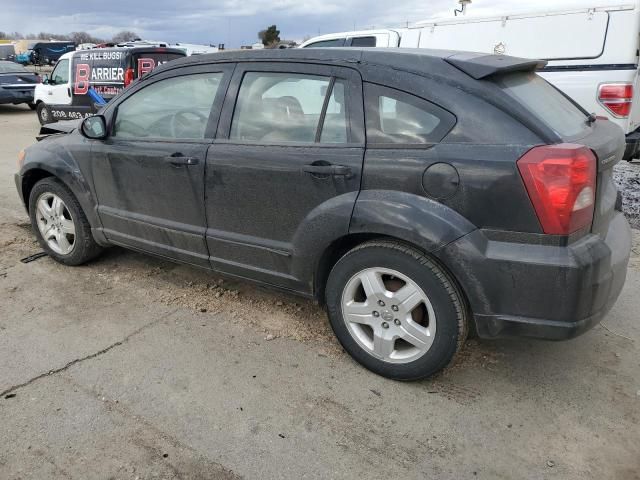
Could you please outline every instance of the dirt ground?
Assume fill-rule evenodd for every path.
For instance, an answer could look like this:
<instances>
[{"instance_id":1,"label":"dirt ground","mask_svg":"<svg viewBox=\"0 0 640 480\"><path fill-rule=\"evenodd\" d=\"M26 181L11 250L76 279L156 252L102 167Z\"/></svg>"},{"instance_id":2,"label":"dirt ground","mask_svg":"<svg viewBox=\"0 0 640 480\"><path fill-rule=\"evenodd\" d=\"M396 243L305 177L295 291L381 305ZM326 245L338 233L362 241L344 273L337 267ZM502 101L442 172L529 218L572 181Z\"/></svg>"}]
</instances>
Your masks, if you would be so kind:
<instances>
[{"instance_id":1,"label":"dirt ground","mask_svg":"<svg viewBox=\"0 0 640 480\"><path fill-rule=\"evenodd\" d=\"M13 183L17 151L34 141L38 127L35 115L25 107L0 107L0 466L0 479L88 478L107 479L427 478L450 479L640 479L640 295L640 232L634 231L634 252L624 293L603 324L571 342L557 343L524 340L470 341L454 366L433 380L407 384L385 380L364 370L341 351L320 308L306 301L114 247L89 266L66 268L45 257L25 265L19 260L39 251Z\"/></svg>"}]
</instances>

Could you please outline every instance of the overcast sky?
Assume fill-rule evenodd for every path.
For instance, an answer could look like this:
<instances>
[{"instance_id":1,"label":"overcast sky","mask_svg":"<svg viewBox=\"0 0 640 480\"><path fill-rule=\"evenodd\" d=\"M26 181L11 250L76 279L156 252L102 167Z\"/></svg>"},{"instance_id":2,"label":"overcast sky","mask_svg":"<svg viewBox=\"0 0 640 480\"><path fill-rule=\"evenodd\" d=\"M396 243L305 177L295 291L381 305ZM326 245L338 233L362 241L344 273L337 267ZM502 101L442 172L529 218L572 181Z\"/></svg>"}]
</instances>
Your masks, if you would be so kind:
<instances>
[{"instance_id":1,"label":"overcast sky","mask_svg":"<svg viewBox=\"0 0 640 480\"><path fill-rule=\"evenodd\" d=\"M133 30L144 38L158 41L213 44L224 43L230 47L255 43L258 30L275 23L281 31L281 38L297 40L323 33L375 27L399 26L433 17L451 16L458 0L145 0L73 1L65 0L0 0L0 31L19 31L24 33L46 31L57 33L86 30L99 37L109 38L120 30ZM554 10L592 5L629 3L634 0L474 0L468 11L470 15L498 14L515 11Z\"/></svg>"}]
</instances>

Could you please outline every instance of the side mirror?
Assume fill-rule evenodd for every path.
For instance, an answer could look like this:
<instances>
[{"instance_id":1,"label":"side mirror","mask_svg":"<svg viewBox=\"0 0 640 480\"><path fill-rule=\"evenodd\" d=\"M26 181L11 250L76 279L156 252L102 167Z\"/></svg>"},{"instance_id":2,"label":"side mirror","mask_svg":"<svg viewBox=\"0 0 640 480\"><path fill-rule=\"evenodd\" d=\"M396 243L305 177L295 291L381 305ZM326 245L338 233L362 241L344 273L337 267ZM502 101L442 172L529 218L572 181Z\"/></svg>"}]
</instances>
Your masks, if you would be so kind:
<instances>
[{"instance_id":1,"label":"side mirror","mask_svg":"<svg viewBox=\"0 0 640 480\"><path fill-rule=\"evenodd\" d=\"M49 78L48 74L45 74L42 81L43 84L48 85L49 83Z\"/></svg>"},{"instance_id":2,"label":"side mirror","mask_svg":"<svg viewBox=\"0 0 640 480\"><path fill-rule=\"evenodd\" d=\"M89 117L85 118L81 124L80 129L83 136L90 139L100 140L107 137L107 129L105 117L101 115L96 115Z\"/></svg>"}]
</instances>

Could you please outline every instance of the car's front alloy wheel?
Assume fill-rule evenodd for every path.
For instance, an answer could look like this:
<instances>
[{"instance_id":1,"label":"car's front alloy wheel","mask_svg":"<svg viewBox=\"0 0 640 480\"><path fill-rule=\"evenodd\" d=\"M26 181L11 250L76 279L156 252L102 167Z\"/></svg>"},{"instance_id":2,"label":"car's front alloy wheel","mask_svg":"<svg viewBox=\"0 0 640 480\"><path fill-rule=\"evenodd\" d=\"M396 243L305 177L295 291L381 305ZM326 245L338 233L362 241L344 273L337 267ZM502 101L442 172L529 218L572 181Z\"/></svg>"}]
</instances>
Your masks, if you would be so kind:
<instances>
[{"instance_id":1,"label":"car's front alloy wheel","mask_svg":"<svg viewBox=\"0 0 640 480\"><path fill-rule=\"evenodd\" d=\"M76 234L75 225L67 206L61 198L55 194L50 192L45 192L37 199L36 204L37 211L36 216L36 220L38 228L42 237L50 248L55 252L62 255L69 255L73 249L75 244Z\"/></svg>"},{"instance_id":2,"label":"car's front alloy wheel","mask_svg":"<svg viewBox=\"0 0 640 480\"><path fill-rule=\"evenodd\" d=\"M65 184L55 177L47 177L37 182L29 193L29 213L32 226L42 247L49 256L61 263L68 265L80 265L96 257L102 250L93 237L90 225L78 200Z\"/></svg>"},{"instance_id":3,"label":"car's front alloy wheel","mask_svg":"<svg viewBox=\"0 0 640 480\"><path fill-rule=\"evenodd\" d=\"M38 117L38 119L41 125L43 125L47 124L51 122L51 115L49 110L47 106L42 102L41 102L37 104L36 109Z\"/></svg>"}]
</instances>

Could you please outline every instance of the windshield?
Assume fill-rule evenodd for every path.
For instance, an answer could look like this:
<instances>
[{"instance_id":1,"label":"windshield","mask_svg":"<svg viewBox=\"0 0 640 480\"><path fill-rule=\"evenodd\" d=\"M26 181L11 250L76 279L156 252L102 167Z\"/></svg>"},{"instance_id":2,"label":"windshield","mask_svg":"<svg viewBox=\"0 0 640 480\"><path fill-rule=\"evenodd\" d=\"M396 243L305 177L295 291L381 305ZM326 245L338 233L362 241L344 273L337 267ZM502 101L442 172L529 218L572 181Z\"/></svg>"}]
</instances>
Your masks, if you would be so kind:
<instances>
[{"instance_id":1,"label":"windshield","mask_svg":"<svg viewBox=\"0 0 640 480\"><path fill-rule=\"evenodd\" d=\"M504 91L529 110L544 123L564 138L576 137L584 133L587 127L587 115L577 106L554 87L536 73L529 72L508 75L499 79L498 83L503 87Z\"/></svg>"},{"instance_id":2,"label":"windshield","mask_svg":"<svg viewBox=\"0 0 640 480\"><path fill-rule=\"evenodd\" d=\"M0 73L31 73L23 66L19 64L12 62L0 61Z\"/></svg>"}]
</instances>

